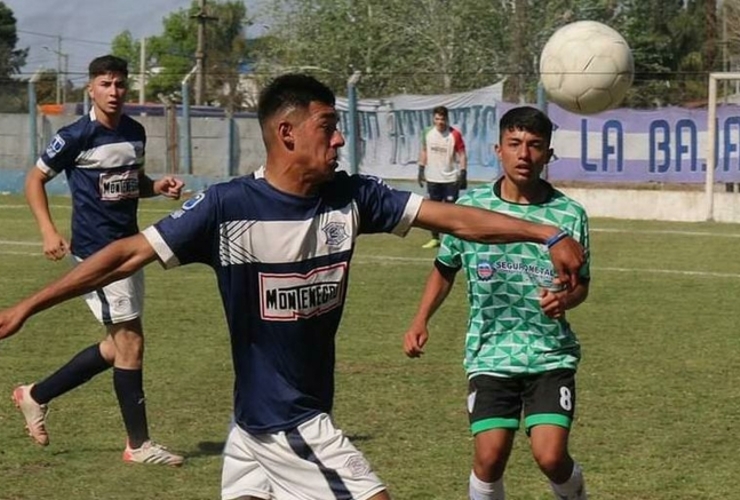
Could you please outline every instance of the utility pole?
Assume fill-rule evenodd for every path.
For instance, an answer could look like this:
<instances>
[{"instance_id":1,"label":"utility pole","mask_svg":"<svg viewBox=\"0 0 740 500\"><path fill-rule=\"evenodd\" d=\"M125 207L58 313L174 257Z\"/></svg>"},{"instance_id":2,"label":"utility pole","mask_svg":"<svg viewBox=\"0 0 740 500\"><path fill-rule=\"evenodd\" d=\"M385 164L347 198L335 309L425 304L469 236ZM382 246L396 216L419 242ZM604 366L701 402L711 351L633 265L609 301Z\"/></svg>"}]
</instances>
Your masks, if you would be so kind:
<instances>
[{"instance_id":1,"label":"utility pole","mask_svg":"<svg viewBox=\"0 0 740 500\"><path fill-rule=\"evenodd\" d=\"M68 60L69 54L65 53L61 51L62 43L62 37L57 35L57 49L53 49L47 46L43 46L42 48L57 55L56 84L56 104L66 103L66 82L68 71Z\"/></svg>"},{"instance_id":2,"label":"utility pole","mask_svg":"<svg viewBox=\"0 0 740 500\"><path fill-rule=\"evenodd\" d=\"M68 79L68 69L69 54L65 53L61 53L63 60L62 87L62 103L65 104L67 103Z\"/></svg>"},{"instance_id":3,"label":"utility pole","mask_svg":"<svg viewBox=\"0 0 740 500\"><path fill-rule=\"evenodd\" d=\"M57 36L57 50L55 51L57 55L57 75L56 98L56 103L59 104L61 103L61 92L64 80L64 76L62 74L62 63L61 40L61 36Z\"/></svg>"},{"instance_id":4,"label":"utility pole","mask_svg":"<svg viewBox=\"0 0 740 500\"><path fill-rule=\"evenodd\" d=\"M200 9L198 13L191 17L196 19L198 23L197 38L196 61L197 68L195 85L196 89L195 96L195 105L201 105L203 101L205 83L206 43L206 38L205 34L207 22L216 19L207 15L206 8L206 0L200 0L199 5Z\"/></svg>"},{"instance_id":5,"label":"utility pole","mask_svg":"<svg viewBox=\"0 0 740 500\"><path fill-rule=\"evenodd\" d=\"M145 104L146 71L146 38L142 37L140 44L140 65L139 72L140 70L139 83L139 104Z\"/></svg>"}]
</instances>

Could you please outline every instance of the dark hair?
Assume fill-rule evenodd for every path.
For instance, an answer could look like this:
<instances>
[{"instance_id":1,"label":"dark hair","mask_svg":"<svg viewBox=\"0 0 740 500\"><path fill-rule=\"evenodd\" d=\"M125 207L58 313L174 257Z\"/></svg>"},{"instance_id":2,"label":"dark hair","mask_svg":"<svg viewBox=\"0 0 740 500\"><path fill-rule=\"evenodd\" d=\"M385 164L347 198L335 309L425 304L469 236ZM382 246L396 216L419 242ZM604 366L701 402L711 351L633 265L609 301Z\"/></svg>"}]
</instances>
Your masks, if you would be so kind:
<instances>
[{"instance_id":1,"label":"dark hair","mask_svg":"<svg viewBox=\"0 0 740 500\"><path fill-rule=\"evenodd\" d=\"M335 106L335 95L328 87L313 77L305 74L285 74L274 79L261 91L258 103L258 118L260 125L264 127L265 121L282 109L288 107L308 108L311 102L318 102L332 106Z\"/></svg>"},{"instance_id":2,"label":"dark hair","mask_svg":"<svg viewBox=\"0 0 740 500\"><path fill-rule=\"evenodd\" d=\"M551 121L547 115L539 109L528 106L522 106L513 108L506 112L501 118L499 123L501 140L505 131L522 130L539 135L549 143L552 135L553 125Z\"/></svg>"},{"instance_id":3,"label":"dark hair","mask_svg":"<svg viewBox=\"0 0 740 500\"><path fill-rule=\"evenodd\" d=\"M90 80L98 76L110 73L118 73L122 74L126 77L128 77L128 62L124 59L111 55L105 55L93 59L90 63L88 69Z\"/></svg>"},{"instance_id":4,"label":"dark hair","mask_svg":"<svg viewBox=\"0 0 740 500\"><path fill-rule=\"evenodd\" d=\"M438 106L433 109L433 115L441 115L446 119L444 120L448 120L449 114L448 108L444 106Z\"/></svg>"}]
</instances>

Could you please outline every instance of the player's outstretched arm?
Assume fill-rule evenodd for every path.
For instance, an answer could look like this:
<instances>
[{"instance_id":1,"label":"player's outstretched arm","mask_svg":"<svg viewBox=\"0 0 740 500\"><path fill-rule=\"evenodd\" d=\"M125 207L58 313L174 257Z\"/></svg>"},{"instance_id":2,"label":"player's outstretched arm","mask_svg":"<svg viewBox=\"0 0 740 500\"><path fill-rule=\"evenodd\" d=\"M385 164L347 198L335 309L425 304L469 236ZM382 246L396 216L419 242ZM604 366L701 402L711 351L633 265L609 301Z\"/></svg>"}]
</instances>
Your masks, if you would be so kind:
<instances>
[{"instance_id":1,"label":"player's outstretched arm","mask_svg":"<svg viewBox=\"0 0 740 500\"><path fill-rule=\"evenodd\" d=\"M412 322L404 336L404 351L407 356L413 358L419 357L424 353L423 348L428 340L428 322L449 294L454 284L455 275L455 271L452 270L448 273L442 274L437 267L434 267L427 280L417 312Z\"/></svg>"},{"instance_id":2,"label":"player's outstretched arm","mask_svg":"<svg viewBox=\"0 0 740 500\"><path fill-rule=\"evenodd\" d=\"M58 231L54 223L49 209L48 198L45 186L52 179L41 170L34 166L29 171L26 177L25 184L25 194L28 205L37 222L42 238L43 250L44 254L48 259L56 261L64 257L67 253L70 245Z\"/></svg>"},{"instance_id":3,"label":"player's outstretched arm","mask_svg":"<svg viewBox=\"0 0 740 500\"><path fill-rule=\"evenodd\" d=\"M552 261L559 278L574 288L578 282L578 273L584 261L584 247L570 236L559 237L560 229L553 226L538 224L483 209L424 200L414 222L415 226L451 234L463 239L486 243L505 243L517 241L529 241L548 244Z\"/></svg>"},{"instance_id":4,"label":"player's outstretched arm","mask_svg":"<svg viewBox=\"0 0 740 500\"><path fill-rule=\"evenodd\" d=\"M115 241L85 260L65 275L34 294L21 301L14 306L0 313L0 339L10 336L17 332L29 317L54 305L104 286L112 282L129 276L147 264L156 259L156 253L144 236L140 233L133 236Z\"/></svg>"}]
</instances>

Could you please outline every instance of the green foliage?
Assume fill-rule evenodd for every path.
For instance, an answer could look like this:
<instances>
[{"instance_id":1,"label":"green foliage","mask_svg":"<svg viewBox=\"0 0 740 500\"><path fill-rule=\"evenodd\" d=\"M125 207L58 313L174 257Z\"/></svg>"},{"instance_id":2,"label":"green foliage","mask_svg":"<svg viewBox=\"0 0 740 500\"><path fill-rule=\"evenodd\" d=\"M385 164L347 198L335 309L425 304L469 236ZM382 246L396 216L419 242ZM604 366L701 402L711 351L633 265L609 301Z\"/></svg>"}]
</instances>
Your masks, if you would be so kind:
<instances>
[{"instance_id":1,"label":"green foliage","mask_svg":"<svg viewBox=\"0 0 740 500\"><path fill-rule=\"evenodd\" d=\"M16 20L13 11L0 0L0 112L23 112L27 110L27 91L26 86L10 76L20 73L21 68L25 65L25 61L28 54L28 49L16 49L18 41L16 24Z\"/></svg>"},{"instance_id":2,"label":"green foliage","mask_svg":"<svg viewBox=\"0 0 740 500\"><path fill-rule=\"evenodd\" d=\"M264 71L277 72L309 67L336 90L343 93L347 79L356 68L364 72L359 88L362 96L379 97L399 92L426 93L447 93L481 87L505 78L505 96L510 100L524 99L531 102L536 98L538 56L550 35L564 24L585 19L603 22L621 31L634 51L637 75L626 104L641 107L679 103L706 97L705 71L707 47L706 1L659 0L509 0L496 2L428 0L283 0L275 3L270 16L274 20L269 41L260 53Z\"/></svg>"},{"instance_id":3,"label":"green foliage","mask_svg":"<svg viewBox=\"0 0 740 500\"><path fill-rule=\"evenodd\" d=\"M336 90L343 89L349 76L356 70L364 72L359 87L363 96L378 96L399 93L453 92L495 83L501 78L502 68L495 62L503 58L496 25L503 24L503 19L496 16L497 7L489 2L449 2L442 0L406 1L297 0L277 3L270 15L274 20L266 56L269 65L277 72L310 68Z\"/></svg>"},{"instance_id":4,"label":"green foliage","mask_svg":"<svg viewBox=\"0 0 740 500\"><path fill-rule=\"evenodd\" d=\"M16 49L18 41L16 23L16 19L13 12L4 2L0 2L0 79L3 79L13 74L19 73L21 68L25 65L25 61L28 54L28 49Z\"/></svg>"},{"instance_id":5,"label":"green foliage","mask_svg":"<svg viewBox=\"0 0 740 500\"><path fill-rule=\"evenodd\" d=\"M130 31L126 30L115 36L111 43L111 53L128 61L129 65L129 72L132 74L136 72L134 70L139 68L140 58L140 41L134 39Z\"/></svg>"},{"instance_id":6,"label":"green foliage","mask_svg":"<svg viewBox=\"0 0 740 500\"><path fill-rule=\"evenodd\" d=\"M248 58L249 52L243 30L251 23L244 2L236 0L208 1L206 37L206 101L241 107L243 97L237 93L239 64ZM193 0L191 7L174 12L163 18L163 34L146 39L146 66L149 70L146 92L147 99L157 101L160 93L177 102L181 100L181 82L196 64L198 22L196 18L200 13L199 1ZM138 71L140 54L140 41L133 39L130 32L124 31L115 37L113 44L113 53L129 60ZM224 91L225 86L229 92Z\"/></svg>"},{"instance_id":7,"label":"green foliage","mask_svg":"<svg viewBox=\"0 0 740 500\"><path fill-rule=\"evenodd\" d=\"M740 369L737 298L740 293L740 261L735 257L740 227L728 224L648 222L595 219L592 223L592 280L589 300L568 314L583 346L584 357L578 374L578 405L570 449L584 468L591 498L602 500L727 500L737 498L737 443L732 438L740 410L740 385L732 383ZM213 271L197 264L165 272L155 263L147 267L147 343L145 380L152 437L189 457L181 470L123 464L124 432L109 372L52 402L49 417L50 447L39 448L25 435L22 420L8 399L15 384L31 382L51 372L83 348L101 338L103 332L80 298L61 304L30 319L18 335L0 344L0 471L2 499L123 499L196 500L219 497L221 450L230 418L233 383L229 343ZM402 353L402 336L414 313L434 254L420 248L429 233L414 229L405 240L387 235L363 236L358 242L349 284L346 310L337 339L337 388L334 420L366 455L396 500L466 499L472 449L465 408L466 382L461 363L467 307L462 277L431 322L431 338L422 359L408 360ZM0 256L0 307L7 306L70 269L64 262L53 263L43 259L36 224L20 196L0 198ZM525 433L519 432L505 477L509 496L521 500L551 500L548 484L532 460ZM144 199L141 206L142 227L168 214L179 203ZM51 198L53 216L61 228L69 224L69 198Z\"/></svg>"}]
</instances>

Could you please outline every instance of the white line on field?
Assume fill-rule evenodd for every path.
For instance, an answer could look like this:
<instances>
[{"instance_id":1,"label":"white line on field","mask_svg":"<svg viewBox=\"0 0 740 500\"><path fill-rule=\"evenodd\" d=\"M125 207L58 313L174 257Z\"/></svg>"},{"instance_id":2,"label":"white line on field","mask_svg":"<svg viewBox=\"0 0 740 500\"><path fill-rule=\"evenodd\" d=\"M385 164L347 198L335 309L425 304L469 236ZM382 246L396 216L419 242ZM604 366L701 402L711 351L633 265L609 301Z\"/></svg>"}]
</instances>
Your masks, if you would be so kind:
<instances>
[{"instance_id":1,"label":"white line on field","mask_svg":"<svg viewBox=\"0 0 740 500\"><path fill-rule=\"evenodd\" d=\"M740 238L740 233L729 233L693 231L683 230L646 230L634 229L604 228L592 227L589 231L594 232L629 234L646 234L687 236L708 237ZM139 208L139 212L146 213L170 214L177 208L169 209L161 209ZM28 209L28 206L20 204L16 205L4 205L0 204L0 210L7 208L12 209ZM51 205L50 208L61 209L71 209L71 205Z\"/></svg>"},{"instance_id":2,"label":"white line on field","mask_svg":"<svg viewBox=\"0 0 740 500\"><path fill-rule=\"evenodd\" d=\"M740 274L734 273L726 273L699 271L693 271L662 269L632 268L602 267L591 267L595 271L629 273L638 273L661 274L704 277L740 279ZM431 266L434 260L430 258L402 257L397 256L358 255L352 260L356 264L365 264L383 262L405 262L413 264L423 264ZM0 250L0 255L11 255L35 257L40 257L44 254L40 252L30 252L4 251ZM5 244L32 245L37 247L38 243L26 242L8 242L0 240L0 245Z\"/></svg>"},{"instance_id":3,"label":"white line on field","mask_svg":"<svg viewBox=\"0 0 740 500\"><path fill-rule=\"evenodd\" d=\"M682 270L633 268L599 267L591 267L596 271L619 272L624 273L635 272L639 272L655 274L668 274L690 276L710 277L721 278L740 278L740 274L734 273L725 273L702 271L688 271ZM358 254L353 261L361 264L383 262L406 262L416 264L427 264L431 265L434 261L433 257L427 258L395 256L389 256L367 255ZM0 240L0 245L34 247L40 247L41 242L29 241ZM1 250L0 255L42 256L43 252L31 252L7 251Z\"/></svg>"},{"instance_id":4,"label":"white line on field","mask_svg":"<svg viewBox=\"0 0 740 500\"><path fill-rule=\"evenodd\" d=\"M706 277L725 278L731 278L736 279L740 278L740 274L736 273L725 273L698 271L691 271L664 269L604 267L594 266L590 268L595 271L617 272L624 273L636 273L665 274ZM402 257L398 256L385 256L363 255L358 254L354 259L354 263L366 264L386 261L405 262L413 264L425 264L431 266L434 260L433 258Z\"/></svg>"},{"instance_id":5,"label":"white line on field","mask_svg":"<svg viewBox=\"0 0 740 500\"><path fill-rule=\"evenodd\" d=\"M633 230L614 228L591 228L590 232L619 233L653 234L689 236L697 236L704 237L709 236L733 238L740 238L740 234L734 233L703 232L697 231L673 230Z\"/></svg>"},{"instance_id":6,"label":"white line on field","mask_svg":"<svg viewBox=\"0 0 740 500\"><path fill-rule=\"evenodd\" d=\"M159 213L168 214L176 210L176 208L170 209L157 209L139 208L138 211L146 213ZM0 204L0 210L5 209L28 209L28 205L18 204L10 204L6 205ZM50 205L49 207L53 209L70 209L71 211L72 206L70 205Z\"/></svg>"}]
</instances>

